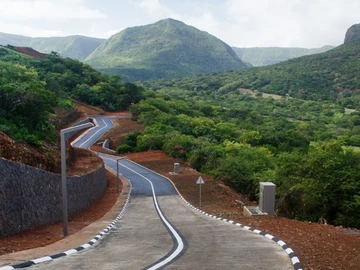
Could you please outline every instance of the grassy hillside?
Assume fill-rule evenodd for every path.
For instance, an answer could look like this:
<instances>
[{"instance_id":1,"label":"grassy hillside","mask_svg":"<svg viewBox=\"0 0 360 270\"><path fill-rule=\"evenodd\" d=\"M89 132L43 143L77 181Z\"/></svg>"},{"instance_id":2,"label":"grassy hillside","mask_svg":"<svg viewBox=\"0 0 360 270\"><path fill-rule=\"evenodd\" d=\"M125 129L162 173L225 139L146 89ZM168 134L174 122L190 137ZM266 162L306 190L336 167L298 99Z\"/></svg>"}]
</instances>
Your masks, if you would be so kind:
<instances>
[{"instance_id":1,"label":"grassy hillside","mask_svg":"<svg viewBox=\"0 0 360 270\"><path fill-rule=\"evenodd\" d=\"M61 56L73 58L79 60L83 60L101 44L106 40L95 38L76 35L77 36L59 37L37 38L33 38L24 36L8 34L4 33L0 33L0 45L9 45L26 47L30 47L40 52L45 53L50 53L53 51L59 53Z\"/></svg>"},{"instance_id":2,"label":"grassy hillside","mask_svg":"<svg viewBox=\"0 0 360 270\"><path fill-rule=\"evenodd\" d=\"M260 67L237 71L208 75L204 75L188 78L158 81L149 83L144 85L160 88L166 85L171 86L175 86L180 89L186 89L190 91L220 92L222 93L237 92L239 88L244 88L256 90L267 93L313 100L338 100L346 105L350 108L360 105L360 94L359 96L360 82L359 72L360 68L360 41L345 44L324 53L292 59L275 65L264 67Z\"/></svg>"},{"instance_id":3,"label":"grassy hillside","mask_svg":"<svg viewBox=\"0 0 360 270\"><path fill-rule=\"evenodd\" d=\"M229 46L214 36L178 21L171 19L166 19L150 25L128 28L113 36L97 48L85 61L97 69L106 73L115 74L121 74L122 77L128 80L143 80L153 78L167 78L194 75L197 74L240 69L246 67Z\"/></svg>"},{"instance_id":4,"label":"grassy hillside","mask_svg":"<svg viewBox=\"0 0 360 270\"><path fill-rule=\"evenodd\" d=\"M306 55L310 55L324 52L334 48L333 46L323 46L325 47L311 49L303 48L293 48L271 47L265 47L245 48L231 47L239 57L241 59L245 62L249 63L253 66L263 66L270 65L285 61L293 58L300 57Z\"/></svg>"}]
</instances>

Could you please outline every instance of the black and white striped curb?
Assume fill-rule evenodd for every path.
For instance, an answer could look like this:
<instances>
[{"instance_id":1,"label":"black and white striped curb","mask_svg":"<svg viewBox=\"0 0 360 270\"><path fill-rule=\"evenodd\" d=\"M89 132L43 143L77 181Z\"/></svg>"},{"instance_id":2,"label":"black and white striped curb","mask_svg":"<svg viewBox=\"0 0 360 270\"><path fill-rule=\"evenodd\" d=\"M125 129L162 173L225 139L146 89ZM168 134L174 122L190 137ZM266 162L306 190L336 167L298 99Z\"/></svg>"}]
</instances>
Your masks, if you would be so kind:
<instances>
[{"instance_id":1,"label":"black and white striped curb","mask_svg":"<svg viewBox=\"0 0 360 270\"><path fill-rule=\"evenodd\" d=\"M0 267L0 270L6 270L19 269L28 267L41 263L49 261L69 255L77 253L83 250L87 249L92 246L104 237L115 225L123 216L126 210L128 204L130 200L131 186L130 187L130 192L126 200L125 204L123 208L117 217L103 230L97 235L88 242L76 248L71 249L54 255L49 256L45 256L40 258L24 262L19 264L7 266Z\"/></svg>"},{"instance_id":2,"label":"black and white striped curb","mask_svg":"<svg viewBox=\"0 0 360 270\"><path fill-rule=\"evenodd\" d=\"M180 196L188 206L201 213L212 218L233 224L246 230L256 233L276 242L277 244L281 246L288 255L289 256L295 270L302 270L302 267L300 262L294 251L283 241L276 237L272 235L250 227L224 218L209 214L195 207L188 202L183 198L181 194L180 195Z\"/></svg>"},{"instance_id":3,"label":"black and white striped curb","mask_svg":"<svg viewBox=\"0 0 360 270\"><path fill-rule=\"evenodd\" d=\"M283 241L276 237L272 235L250 227L224 218L209 214L197 208L192 205L187 201L185 199L181 194L173 182L169 178L162 175L141 165L134 162L130 160L127 160L138 165L156 174L165 178L171 182L178 193L180 197L185 203L187 205L197 211L205 215L213 218L217 220L224 221L252 232L263 236L271 240L275 241L278 245L282 247L283 249L288 255L291 261L294 268L294 270L301 270L303 269L299 259L296 255L294 251Z\"/></svg>"}]
</instances>

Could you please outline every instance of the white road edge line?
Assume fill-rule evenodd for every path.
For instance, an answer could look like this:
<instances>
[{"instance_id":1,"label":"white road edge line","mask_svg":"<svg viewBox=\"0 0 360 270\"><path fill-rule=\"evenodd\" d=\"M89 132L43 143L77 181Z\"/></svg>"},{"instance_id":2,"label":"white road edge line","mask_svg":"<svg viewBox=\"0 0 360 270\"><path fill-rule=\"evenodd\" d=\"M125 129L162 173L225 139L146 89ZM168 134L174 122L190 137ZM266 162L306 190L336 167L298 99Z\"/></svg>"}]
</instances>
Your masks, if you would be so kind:
<instances>
[{"instance_id":1,"label":"white road edge line","mask_svg":"<svg viewBox=\"0 0 360 270\"><path fill-rule=\"evenodd\" d=\"M122 167L124 167L134 173L138 175L146 180L150 183L153 195L154 203L157 210L161 219L171 232L175 238L178 244L178 246L174 252L169 256L162 261L161 261L149 268L147 269L152 270L158 269L169 263L174 259L182 252L184 248L184 244L180 236L170 223L167 221L160 209L155 193L154 187L151 181L146 177L135 171L123 164L119 163ZM111 160L116 163L118 161L108 158L104 158L110 160Z\"/></svg>"}]
</instances>

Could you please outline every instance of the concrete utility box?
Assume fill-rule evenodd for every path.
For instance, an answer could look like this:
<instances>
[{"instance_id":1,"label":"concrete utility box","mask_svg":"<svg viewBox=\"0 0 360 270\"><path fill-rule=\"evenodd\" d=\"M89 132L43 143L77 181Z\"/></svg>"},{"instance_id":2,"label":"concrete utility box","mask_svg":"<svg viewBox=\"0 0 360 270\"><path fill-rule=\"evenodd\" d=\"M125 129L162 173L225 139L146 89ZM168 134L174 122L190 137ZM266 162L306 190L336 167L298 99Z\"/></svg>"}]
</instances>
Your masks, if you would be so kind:
<instances>
[{"instance_id":1,"label":"concrete utility box","mask_svg":"<svg viewBox=\"0 0 360 270\"><path fill-rule=\"evenodd\" d=\"M274 216L275 198L275 191L276 185L271 182L260 182L260 186L259 203L259 208L261 212L266 213L270 216Z\"/></svg>"},{"instance_id":2,"label":"concrete utility box","mask_svg":"<svg viewBox=\"0 0 360 270\"><path fill-rule=\"evenodd\" d=\"M180 164L178 163L174 163L174 173L176 174L180 174Z\"/></svg>"}]
</instances>

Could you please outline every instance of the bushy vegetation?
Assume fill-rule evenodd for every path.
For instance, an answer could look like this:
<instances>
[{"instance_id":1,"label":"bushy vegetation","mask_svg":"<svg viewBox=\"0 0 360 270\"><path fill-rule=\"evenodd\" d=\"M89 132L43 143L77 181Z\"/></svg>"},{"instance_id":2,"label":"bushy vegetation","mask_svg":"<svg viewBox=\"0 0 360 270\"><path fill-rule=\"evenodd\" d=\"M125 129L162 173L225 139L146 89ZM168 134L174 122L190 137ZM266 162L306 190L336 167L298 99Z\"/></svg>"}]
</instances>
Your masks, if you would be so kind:
<instances>
[{"instance_id":1,"label":"bushy vegetation","mask_svg":"<svg viewBox=\"0 0 360 270\"><path fill-rule=\"evenodd\" d=\"M360 168L358 161L360 153L346 146L352 136L358 132L358 113L346 114L343 105L329 102L309 101L298 99L282 99L276 100L259 96L251 97L247 95L230 93L226 94L219 93L190 95L188 91L174 90L164 88L152 93L146 92L146 99L130 107L135 120L145 125L145 131L129 134L122 145L118 147L118 152L139 151L154 149L162 149L171 156L185 160L195 169L214 176L220 181L255 199L259 181L273 181L277 186L277 198L279 215L305 220L316 221L323 216L331 224L360 227L359 201L360 191Z\"/></svg>"},{"instance_id":2,"label":"bushy vegetation","mask_svg":"<svg viewBox=\"0 0 360 270\"><path fill-rule=\"evenodd\" d=\"M7 133L15 139L39 146L44 139L53 138L55 129L49 120L54 106L66 107L72 107L72 101L68 98L73 98L91 105L98 106L109 111L115 111L127 109L130 104L138 102L142 97L143 88L130 83L122 83L119 76L109 76L101 74L89 66L69 58L62 58L56 53L52 53L43 59L38 59L26 56L15 51L10 47L0 47L0 106L0 131Z\"/></svg>"},{"instance_id":3,"label":"bushy vegetation","mask_svg":"<svg viewBox=\"0 0 360 270\"><path fill-rule=\"evenodd\" d=\"M40 146L42 139L49 138L50 134L48 132L53 129L49 121L48 115L56 104L56 98L55 94L45 88L45 83L38 79L38 75L35 70L27 68L23 66L0 61L0 131L8 134L18 140L27 142L33 145Z\"/></svg>"}]
</instances>

